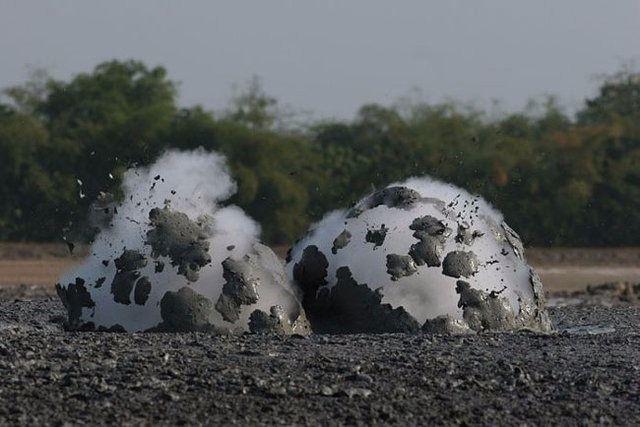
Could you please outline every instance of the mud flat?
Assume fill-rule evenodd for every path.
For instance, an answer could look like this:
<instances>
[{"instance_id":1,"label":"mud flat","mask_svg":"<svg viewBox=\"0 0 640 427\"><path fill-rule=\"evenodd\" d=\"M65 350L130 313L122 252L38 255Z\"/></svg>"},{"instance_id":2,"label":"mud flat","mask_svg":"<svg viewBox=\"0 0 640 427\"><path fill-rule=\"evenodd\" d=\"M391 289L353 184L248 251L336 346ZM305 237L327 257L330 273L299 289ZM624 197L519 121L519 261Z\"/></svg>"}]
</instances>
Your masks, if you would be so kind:
<instances>
[{"instance_id":1,"label":"mud flat","mask_svg":"<svg viewBox=\"0 0 640 427\"><path fill-rule=\"evenodd\" d=\"M597 424L608 423L632 425L640 423L640 307L626 302L610 306L577 304L551 308L551 317L559 332L548 334L520 333L481 334L476 336L431 336L423 334L327 335L282 337L262 335L220 336L203 333L168 334L74 333L63 331L60 322L65 314L58 300L25 293L22 298L0 301L0 424L163 424L187 423L294 424L394 423L420 425L439 423L496 424Z\"/></svg>"}]
</instances>

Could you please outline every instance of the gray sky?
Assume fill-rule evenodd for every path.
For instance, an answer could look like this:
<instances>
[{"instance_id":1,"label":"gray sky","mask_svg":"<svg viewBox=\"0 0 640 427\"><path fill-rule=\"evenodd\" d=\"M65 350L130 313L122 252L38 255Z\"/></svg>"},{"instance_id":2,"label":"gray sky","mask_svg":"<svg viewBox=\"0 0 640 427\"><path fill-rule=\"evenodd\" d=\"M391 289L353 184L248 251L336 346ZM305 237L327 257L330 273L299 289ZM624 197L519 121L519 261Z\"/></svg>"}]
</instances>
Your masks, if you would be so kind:
<instances>
[{"instance_id":1,"label":"gray sky","mask_svg":"<svg viewBox=\"0 0 640 427\"><path fill-rule=\"evenodd\" d=\"M254 74L261 76L266 90L282 103L323 116L351 117L361 104L372 101L389 103L419 87L424 99L435 103L449 97L487 107L493 98L502 101L502 109L522 109L528 98L554 92L571 111L597 88L599 73L613 73L626 63L640 60L640 0L530 0L406 1L402 0L284 1L149 1L88 1L0 0L0 87L23 82L30 67L46 67L54 77L67 78L77 72L88 71L102 60L134 58L166 66L171 78L181 82L181 105L200 103L215 110L224 107L232 94L232 84L245 82Z\"/></svg>"}]
</instances>

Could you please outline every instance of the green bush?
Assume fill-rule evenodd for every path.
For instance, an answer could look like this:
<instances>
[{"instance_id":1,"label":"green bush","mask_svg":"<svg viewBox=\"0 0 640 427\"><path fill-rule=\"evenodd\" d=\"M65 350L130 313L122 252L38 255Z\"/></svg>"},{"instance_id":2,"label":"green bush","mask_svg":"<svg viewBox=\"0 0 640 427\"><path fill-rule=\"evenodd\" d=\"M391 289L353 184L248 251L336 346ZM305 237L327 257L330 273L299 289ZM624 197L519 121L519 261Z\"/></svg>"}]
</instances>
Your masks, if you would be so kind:
<instances>
[{"instance_id":1,"label":"green bush","mask_svg":"<svg viewBox=\"0 0 640 427\"><path fill-rule=\"evenodd\" d=\"M397 108L372 104L363 106L354 120L311 123L304 131L287 129L276 101L263 92L257 79L252 80L247 90L235 97L228 111L217 116L201 107L178 108L176 87L162 67L149 68L139 61L109 61L66 82L53 80L41 74L27 84L5 90L6 100L0 109L0 240L58 240L66 230L84 221L88 207L101 191L118 191L122 173L131 166L148 164L167 148L216 150L226 156L239 190L232 200L262 225L263 237L268 243L288 243L329 210L347 206L375 188L413 176L429 175L481 194L500 209L529 245L639 245L640 237L640 75L622 72L604 82L597 96L586 101L574 120L563 113L551 99L534 113L516 113L490 120L483 112L451 104L431 105L418 103Z\"/></svg>"}]
</instances>

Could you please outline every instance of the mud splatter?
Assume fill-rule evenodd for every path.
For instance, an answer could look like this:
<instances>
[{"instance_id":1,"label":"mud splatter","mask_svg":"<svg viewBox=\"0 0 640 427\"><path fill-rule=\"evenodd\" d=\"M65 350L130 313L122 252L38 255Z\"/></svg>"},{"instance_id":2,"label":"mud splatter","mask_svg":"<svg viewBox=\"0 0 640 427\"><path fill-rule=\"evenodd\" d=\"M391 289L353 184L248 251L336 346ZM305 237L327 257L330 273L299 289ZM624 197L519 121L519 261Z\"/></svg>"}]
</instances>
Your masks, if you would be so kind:
<instances>
[{"instance_id":1,"label":"mud splatter","mask_svg":"<svg viewBox=\"0 0 640 427\"><path fill-rule=\"evenodd\" d=\"M478 272L479 262L474 252L468 251L452 251L447 254L443 262L443 274L451 277L458 278L463 277L467 278L472 276Z\"/></svg>"},{"instance_id":2,"label":"mud splatter","mask_svg":"<svg viewBox=\"0 0 640 427\"><path fill-rule=\"evenodd\" d=\"M389 228L382 224L380 228L376 229L377 228L368 229L364 240L368 243L374 243L374 251L378 247L383 245Z\"/></svg>"},{"instance_id":3,"label":"mud splatter","mask_svg":"<svg viewBox=\"0 0 640 427\"><path fill-rule=\"evenodd\" d=\"M391 280L395 281L402 277L413 275L417 271L417 267L412 257L408 255L388 254L386 257L386 261L387 273L391 276Z\"/></svg>"},{"instance_id":4,"label":"mud splatter","mask_svg":"<svg viewBox=\"0 0 640 427\"><path fill-rule=\"evenodd\" d=\"M166 206L162 208L153 208L149 213L149 218L152 228L147 233L146 243L152 247L152 255L155 259L160 256L168 256L171 260L171 264L178 267L178 274L184 275L188 280L193 282L198 280L200 268L210 263L211 259L209 252L209 240L210 232L208 228L208 220L203 218L196 222L191 220L185 213L171 210Z\"/></svg>"}]
</instances>

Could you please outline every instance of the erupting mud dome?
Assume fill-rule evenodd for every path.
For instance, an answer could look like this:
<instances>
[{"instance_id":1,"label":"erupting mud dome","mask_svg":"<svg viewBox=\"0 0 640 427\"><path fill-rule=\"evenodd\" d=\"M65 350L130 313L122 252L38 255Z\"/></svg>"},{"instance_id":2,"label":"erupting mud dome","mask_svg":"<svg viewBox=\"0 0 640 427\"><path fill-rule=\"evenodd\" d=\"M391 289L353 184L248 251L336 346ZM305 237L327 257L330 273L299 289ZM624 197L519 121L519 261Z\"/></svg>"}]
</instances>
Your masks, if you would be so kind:
<instances>
[{"instance_id":1,"label":"erupting mud dome","mask_svg":"<svg viewBox=\"0 0 640 427\"><path fill-rule=\"evenodd\" d=\"M235 185L227 172L225 160L215 153L195 152L168 152L149 168L132 169L126 172L123 183L124 200L118 204L109 197L102 198L96 225L101 228L91 248L91 254L79 268L64 275L57 286L57 291L68 313L67 326L72 329L126 331L187 331L218 330L290 333L305 333L309 328L294 289L290 285L281 261L271 250L257 241L259 227L236 206L221 207L217 205L235 193Z\"/></svg>"},{"instance_id":2,"label":"erupting mud dome","mask_svg":"<svg viewBox=\"0 0 640 427\"><path fill-rule=\"evenodd\" d=\"M288 256L287 271L303 292L303 304L314 331L322 333L401 332L468 333L490 330L532 329L547 332L551 326L546 310L542 285L537 275L525 260L523 246L518 235L503 220L502 215L481 198L456 187L429 179L412 179L404 183L393 185L367 196L350 210L333 212L312 227L309 233L294 245Z\"/></svg>"}]
</instances>

